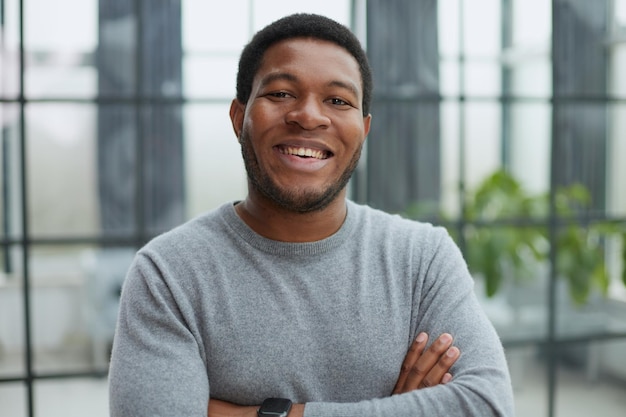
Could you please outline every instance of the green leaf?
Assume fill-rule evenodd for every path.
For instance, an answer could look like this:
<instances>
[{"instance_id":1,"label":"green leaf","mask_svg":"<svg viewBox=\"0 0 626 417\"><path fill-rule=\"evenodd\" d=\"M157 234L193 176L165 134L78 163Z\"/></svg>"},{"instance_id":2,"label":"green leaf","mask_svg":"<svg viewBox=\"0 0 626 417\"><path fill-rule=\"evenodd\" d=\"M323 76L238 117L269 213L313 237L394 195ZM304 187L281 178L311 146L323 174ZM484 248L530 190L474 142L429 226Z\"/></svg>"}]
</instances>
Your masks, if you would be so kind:
<instances>
[{"instance_id":1,"label":"green leaf","mask_svg":"<svg viewBox=\"0 0 626 417\"><path fill-rule=\"evenodd\" d=\"M569 281L570 294L575 302L575 303L579 304L583 304L587 301L590 291L591 276L584 272L579 270L571 271L568 277Z\"/></svg>"},{"instance_id":2,"label":"green leaf","mask_svg":"<svg viewBox=\"0 0 626 417\"><path fill-rule=\"evenodd\" d=\"M622 233L622 272L621 276L622 280L622 282L626 287L626 233Z\"/></svg>"},{"instance_id":3,"label":"green leaf","mask_svg":"<svg viewBox=\"0 0 626 417\"><path fill-rule=\"evenodd\" d=\"M600 289L601 292L605 297L608 293L610 282L610 277L604 263L599 263L596 267L592 275L593 281L596 287Z\"/></svg>"},{"instance_id":4,"label":"green leaf","mask_svg":"<svg viewBox=\"0 0 626 417\"><path fill-rule=\"evenodd\" d=\"M493 264L485 270L485 281L486 295L489 297L493 297L499 290L502 279L501 274L497 270L497 266L496 268Z\"/></svg>"}]
</instances>

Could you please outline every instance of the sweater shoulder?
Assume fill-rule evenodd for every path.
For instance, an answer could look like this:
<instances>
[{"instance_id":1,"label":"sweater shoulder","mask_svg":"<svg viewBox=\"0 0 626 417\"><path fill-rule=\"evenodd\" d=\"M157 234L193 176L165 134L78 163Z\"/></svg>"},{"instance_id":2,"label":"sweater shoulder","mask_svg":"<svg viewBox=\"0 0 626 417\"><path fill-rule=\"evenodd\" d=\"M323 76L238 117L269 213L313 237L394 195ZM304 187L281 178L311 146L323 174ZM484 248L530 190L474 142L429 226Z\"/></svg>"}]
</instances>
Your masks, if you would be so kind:
<instances>
[{"instance_id":1,"label":"sweater shoulder","mask_svg":"<svg viewBox=\"0 0 626 417\"><path fill-rule=\"evenodd\" d=\"M169 253L193 253L194 249L210 247L218 243L222 239L227 228L224 219L224 212L229 208L228 203L191 219L180 225L172 229L157 236L148 242L139 252L142 253L157 253L165 257Z\"/></svg>"},{"instance_id":2,"label":"sweater shoulder","mask_svg":"<svg viewBox=\"0 0 626 417\"><path fill-rule=\"evenodd\" d=\"M352 203L351 208L358 213L359 221L362 225L362 230L371 229L374 233L390 235L396 238L392 240L398 241L403 239L422 240L431 242L443 239L449 238L449 233L444 227L404 217L398 214L389 213L369 206Z\"/></svg>"}]
</instances>

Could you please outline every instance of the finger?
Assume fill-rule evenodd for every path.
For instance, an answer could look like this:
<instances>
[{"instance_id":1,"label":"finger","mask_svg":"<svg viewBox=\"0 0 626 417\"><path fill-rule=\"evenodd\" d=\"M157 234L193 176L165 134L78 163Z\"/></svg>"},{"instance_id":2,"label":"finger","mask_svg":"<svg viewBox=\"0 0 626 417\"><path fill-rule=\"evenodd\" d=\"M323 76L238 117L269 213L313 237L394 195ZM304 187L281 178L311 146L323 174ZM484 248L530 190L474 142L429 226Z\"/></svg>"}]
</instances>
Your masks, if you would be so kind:
<instances>
[{"instance_id":1,"label":"finger","mask_svg":"<svg viewBox=\"0 0 626 417\"><path fill-rule=\"evenodd\" d=\"M414 364L410 370L402 388L405 392L427 386L423 384L425 378L445 353L452 345L453 339L450 334L444 333L433 343L425 351Z\"/></svg>"},{"instance_id":2,"label":"finger","mask_svg":"<svg viewBox=\"0 0 626 417\"><path fill-rule=\"evenodd\" d=\"M452 379L452 375L449 373L445 373L443 377L442 378L441 383L444 384L445 384L451 381Z\"/></svg>"},{"instance_id":3,"label":"finger","mask_svg":"<svg viewBox=\"0 0 626 417\"><path fill-rule=\"evenodd\" d=\"M451 376L448 372L460 355L460 351L457 347L451 346L440 358L437 362L427 374L421 383L421 387L429 387L443 383L444 378L447 374Z\"/></svg>"},{"instance_id":4,"label":"finger","mask_svg":"<svg viewBox=\"0 0 626 417\"><path fill-rule=\"evenodd\" d=\"M428 341L428 336L425 332L420 332L410 347L408 352L403 362L398 380L393 390L393 394L404 392L403 387L407 378L409 373L423 352Z\"/></svg>"}]
</instances>

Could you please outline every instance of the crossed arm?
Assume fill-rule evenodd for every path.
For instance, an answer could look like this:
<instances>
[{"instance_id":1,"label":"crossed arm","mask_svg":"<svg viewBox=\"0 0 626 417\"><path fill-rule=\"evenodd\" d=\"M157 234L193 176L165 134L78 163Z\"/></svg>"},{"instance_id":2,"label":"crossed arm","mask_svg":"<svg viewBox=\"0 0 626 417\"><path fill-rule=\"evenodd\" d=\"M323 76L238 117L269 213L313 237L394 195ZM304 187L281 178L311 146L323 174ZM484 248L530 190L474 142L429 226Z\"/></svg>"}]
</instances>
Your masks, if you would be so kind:
<instances>
[{"instance_id":1,"label":"crossed arm","mask_svg":"<svg viewBox=\"0 0 626 417\"><path fill-rule=\"evenodd\" d=\"M422 331L411 345L403 362L398 379L391 395L400 394L415 390L449 382L453 376L448 372L460 355L460 350L452 345L453 341L452 336L446 333L442 334L439 338L426 349L428 341L428 335ZM215 399L210 399L208 407L208 417L256 417L258 406L241 406ZM288 417L303 417L305 404L294 404Z\"/></svg>"}]
</instances>

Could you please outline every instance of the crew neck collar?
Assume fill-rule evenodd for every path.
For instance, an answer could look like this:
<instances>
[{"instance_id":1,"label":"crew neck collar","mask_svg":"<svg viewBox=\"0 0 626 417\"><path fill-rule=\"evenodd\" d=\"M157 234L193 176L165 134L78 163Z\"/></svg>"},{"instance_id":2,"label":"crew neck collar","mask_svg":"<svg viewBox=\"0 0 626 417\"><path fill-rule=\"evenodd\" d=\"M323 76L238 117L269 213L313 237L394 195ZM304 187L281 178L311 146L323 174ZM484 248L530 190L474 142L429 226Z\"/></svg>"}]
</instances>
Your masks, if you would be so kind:
<instances>
[{"instance_id":1,"label":"crew neck collar","mask_svg":"<svg viewBox=\"0 0 626 417\"><path fill-rule=\"evenodd\" d=\"M290 242L278 241L267 238L259 234L249 227L239 216L236 212L235 207L236 202L225 204L222 208L223 218L227 225L249 244L259 250L273 254L286 256L293 255L313 255L325 253L341 245L350 236L356 222L356 205L349 200L346 200L347 210L346 218L340 228L333 234L321 240L310 242Z\"/></svg>"}]
</instances>

